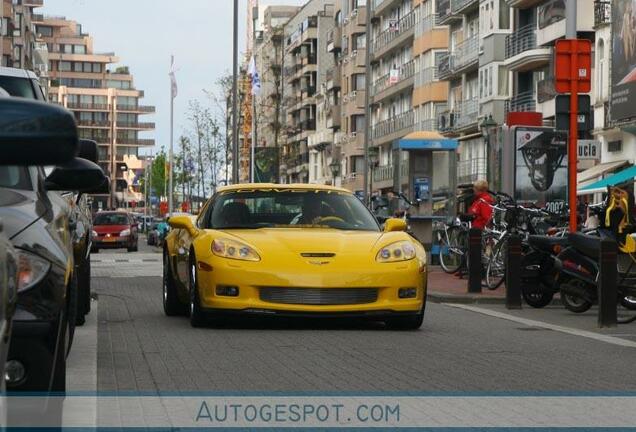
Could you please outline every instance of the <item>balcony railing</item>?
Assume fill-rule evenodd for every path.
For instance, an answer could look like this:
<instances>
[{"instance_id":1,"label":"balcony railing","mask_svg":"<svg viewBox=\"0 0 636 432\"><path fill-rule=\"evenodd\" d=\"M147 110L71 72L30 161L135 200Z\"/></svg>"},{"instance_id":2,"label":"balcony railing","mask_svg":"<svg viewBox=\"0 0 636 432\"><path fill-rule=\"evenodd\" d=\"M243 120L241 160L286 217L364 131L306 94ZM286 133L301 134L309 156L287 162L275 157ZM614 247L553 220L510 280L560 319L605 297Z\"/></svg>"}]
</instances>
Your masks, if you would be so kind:
<instances>
[{"instance_id":1,"label":"balcony railing","mask_svg":"<svg viewBox=\"0 0 636 432\"><path fill-rule=\"evenodd\" d=\"M438 129L438 124L437 119L423 119L419 121L418 130L425 131L437 131Z\"/></svg>"},{"instance_id":2,"label":"balcony railing","mask_svg":"<svg viewBox=\"0 0 636 432\"><path fill-rule=\"evenodd\" d=\"M438 80L438 69L435 67L428 67L423 69L416 75L415 84L417 87L431 83Z\"/></svg>"},{"instance_id":3,"label":"balcony railing","mask_svg":"<svg viewBox=\"0 0 636 432\"><path fill-rule=\"evenodd\" d=\"M478 98L473 98L475 99L466 100L455 104L454 112L455 114L455 128L458 129L465 127L477 122L479 107Z\"/></svg>"},{"instance_id":4,"label":"balcony railing","mask_svg":"<svg viewBox=\"0 0 636 432\"><path fill-rule=\"evenodd\" d=\"M376 139L410 128L414 125L414 110L409 110L392 118L379 122L373 129L373 138Z\"/></svg>"},{"instance_id":5,"label":"balcony railing","mask_svg":"<svg viewBox=\"0 0 636 432\"><path fill-rule=\"evenodd\" d=\"M471 183L477 180L485 178L487 173L487 158L475 158L473 159L458 162L457 167L457 179L460 184L465 183Z\"/></svg>"},{"instance_id":6,"label":"balcony railing","mask_svg":"<svg viewBox=\"0 0 636 432\"><path fill-rule=\"evenodd\" d=\"M454 51L452 53L453 59L451 66L453 70L458 70L465 66L477 61L479 56L479 41L476 35L465 40L456 46Z\"/></svg>"},{"instance_id":7,"label":"balcony railing","mask_svg":"<svg viewBox=\"0 0 636 432\"><path fill-rule=\"evenodd\" d=\"M391 82L391 73L386 74L382 76L375 81L373 85L373 94L376 95L393 85L398 84L403 81L414 76L415 72L415 63L413 59L397 68L398 70L398 76L396 81Z\"/></svg>"},{"instance_id":8,"label":"balcony railing","mask_svg":"<svg viewBox=\"0 0 636 432\"><path fill-rule=\"evenodd\" d=\"M421 31L423 33L427 32L433 29L434 27L439 26L439 15L437 14L430 14L423 18L420 25Z\"/></svg>"},{"instance_id":9,"label":"balcony railing","mask_svg":"<svg viewBox=\"0 0 636 432\"><path fill-rule=\"evenodd\" d=\"M506 112L530 112L536 110L536 104L535 95L533 91L528 91L519 93L506 102Z\"/></svg>"},{"instance_id":10,"label":"balcony railing","mask_svg":"<svg viewBox=\"0 0 636 432\"><path fill-rule=\"evenodd\" d=\"M375 39L372 44L372 48L374 53L384 48L401 35L414 27L416 20L416 11L413 10L398 21L397 28L389 28L380 33Z\"/></svg>"},{"instance_id":11,"label":"balcony railing","mask_svg":"<svg viewBox=\"0 0 636 432\"><path fill-rule=\"evenodd\" d=\"M438 71L438 75L440 79L444 79L449 77L452 73L452 56L448 52L441 55L440 58L439 63L437 67Z\"/></svg>"},{"instance_id":12,"label":"balcony railing","mask_svg":"<svg viewBox=\"0 0 636 432\"><path fill-rule=\"evenodd\" d=\"M77 124L78 126L87 127L109 127L111 123L108 121L103 121L83 120L77 120Z\"/></svg>"},{"instance_id":13,"label":"balcony railing","mask_svg":"<svg viewBox=\"0 0 636 432\"><path fill-rule=\"evenodd\" d=\"M153 106L129 105L122 105L118 104L117 106L117 110L120 111L139 112L150 113L154 113L157 109Z\"/></svg>"},{"instance_id":14,"label":"balcony railing","mask_svg":"<svg viewBox=\"0 0 636 432\"><path fill-rule=\"evenodd\" d=\"M611 2L607 0L595 0L594 5L594 26L597 27L611 23Z\"/></svg>"},{"instance_id":15,"label":"balcony railing","mask_svg":"<svg viewBox=\"0 0 636 432\"><path fill-rule=\"evenodd\" d=\"M147 122L121 122L117 121L117 127L122 128L146 129L154 129L155 127L155 123Z\"/></svg>"},{"instance_id":16,"label":"balcony railing","mask_svg":"<svg viewBox=\"0 0 636 432\"><path fill-rule=\"evenodd\" d=\"M507 59L537 47L535 27L533 23L520 28L515 32L506 37L505 46L505 58Z\"/></svg>"},{"instance_id":17,"label":"balcony railing","mask_svg":"<svg viewBox=\"0 0 636 432\"><path fill-rule=\"evenodd\" d=\"M473 4L477 5L478 4L478 0L451 0L451 13L454 14L458 13L464 8Z\"/></svg>"},{"instance_id":18,"label":"balcony railing","mask_svg":"<svg viewBox=\"0 0 636 432\"><path fill-rule=\"evenodd\" d=\"M128 138L123 136L117 136L117 142L120 144L126 144L144 146L154 146L155 144L155 140L153 139Z\"/></svg>"},{"instance_id":19,"label":"balcony railing","mask_svg":"<svg viewBox=\"0 0 636 432\"><path fill-rule=\"evenodd\" d=\"M387 165L383 166L376 167L373 171L373 181L376 182L393 180L393 175L394 169L393 165Z\"/></svg>"},{"instance_id":20,"label":"balcony railing","mask_svg":"<svg viewBox=\"0 0 636 432\"><path fill-rule=\"evenodd\" d=\"M69 102L67 104L67 108L73 110L85 110L106 111L110 111L110 105L104 104L83 103L79 103Z\"/></svg>"}]
</instances>

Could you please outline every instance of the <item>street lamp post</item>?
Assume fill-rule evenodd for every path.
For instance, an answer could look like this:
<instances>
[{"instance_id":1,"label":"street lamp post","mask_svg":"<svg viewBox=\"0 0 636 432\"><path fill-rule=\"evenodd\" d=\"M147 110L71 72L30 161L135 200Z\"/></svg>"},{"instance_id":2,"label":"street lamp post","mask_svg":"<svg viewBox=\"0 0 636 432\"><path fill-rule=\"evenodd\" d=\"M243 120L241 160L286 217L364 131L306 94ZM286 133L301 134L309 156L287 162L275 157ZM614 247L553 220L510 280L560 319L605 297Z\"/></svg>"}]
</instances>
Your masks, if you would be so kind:
<instances>
[{"instance_id":1,"label":"street lamp post","mask_svg":"<svg viewBox=\"0 0 636 432\"><path fill-rule=\"evenodd\" d=\"M492 160L491 153L491 138L494 134L498 126L494 120L491 113L487 118L484 119L480 126L481 131L483 136L485 140L486 148L486 172L487 180L490 184L492 182L491 173L491 165Z\"/></svg>"},{"instance_id":2,"label":"street lamp post","mask_svg":"<svg viewBox=\"0 0 636 432\"><path fill-rule=\"evenodd\" d=\"M368 179L368 184L365 184L365 190L367 187L369 192L366 198L367 200L364 204L370 206L371 202L371 197L373 193L373 188L374 174L375 168L378 163L379 158L378 149L377 147L369 147L367 151L368 165L368 172L369 170Z\"/></svg>"}]
</instances>

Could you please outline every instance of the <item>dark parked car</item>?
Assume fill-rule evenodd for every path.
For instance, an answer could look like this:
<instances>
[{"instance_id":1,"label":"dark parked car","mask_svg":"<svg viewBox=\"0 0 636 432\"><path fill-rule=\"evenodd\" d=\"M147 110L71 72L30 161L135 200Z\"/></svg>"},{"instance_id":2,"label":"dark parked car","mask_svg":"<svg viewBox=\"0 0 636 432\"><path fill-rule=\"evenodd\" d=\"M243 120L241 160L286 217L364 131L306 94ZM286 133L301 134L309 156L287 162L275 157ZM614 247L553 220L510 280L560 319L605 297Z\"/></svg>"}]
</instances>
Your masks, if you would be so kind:
<instances>
[{"instance_id":1,"label":"dark parked car","mask_svg":"<svg viewBox=\"0 0 636 432\"><path fill-rule=\"evenodd\" d=\"M98 253L100 249L112 249L125 248L130 252L134 252L138 251L138 226L132 215L126 212L118 211L106 211L97 213L93 221L93 228L92 251Z\"/></svg>"},{"instance_id":2,"label":"dark parked car","mask_svg":"<svg viewBox=\"0 0 636 432\"><path fill-rule=\"evenodd\" d=\"M12 391L64 391L66 380L66 357L72 341L77 311L77 280L72 243L73 227L72 212L67 200L58 191L87 191L102 184L105 176L98 165L80 158L67 159L77 154L78 141L75 120L69 111L57 106L29 101L4 99L0 105L0 129L9 132L0 138L5 163L14 165L5 169L5 176L0 192L0 214L5 232L18 254L17 307L12 324L13 328L8 358L7 388ZM29 152L30 167L18 166L21 162L10 157L23 153L28 146L40 144L38 150ZM47 177L41 165L59 164Z\"/></svg>"}]
</instances>

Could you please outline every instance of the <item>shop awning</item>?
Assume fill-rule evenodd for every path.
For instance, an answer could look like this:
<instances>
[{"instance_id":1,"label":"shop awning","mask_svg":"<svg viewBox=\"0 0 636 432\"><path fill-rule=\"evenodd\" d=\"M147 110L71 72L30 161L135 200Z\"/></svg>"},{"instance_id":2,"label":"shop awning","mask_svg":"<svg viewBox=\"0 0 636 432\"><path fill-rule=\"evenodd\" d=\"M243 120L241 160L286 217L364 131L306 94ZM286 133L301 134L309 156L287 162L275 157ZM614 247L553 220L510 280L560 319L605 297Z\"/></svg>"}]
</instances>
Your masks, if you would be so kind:
<instances>
[{"instance_id":1,"label":"shop awning","mask_svg":"<svg viewBox=\"0 0 636 432\"><path fill-rule=\"evenodd\" d=\"M636 177L636 166L631 166L615 174L597 182L591 184L585 187L580 189L578 193L580 195L585 194L589 194L606 191L608 186L615 186L630 182L633 182Z\"/></svg>"},{"instance_id":2,"label":"shop awning","mask_svg":"<svg viewBox=\"0 0 636 432\"><path fill-rule=\"evenodd\" d=\"M626 165L629 165L629 161L625 160L603 163L602 163L588 169L579 173L577 177L578 180L579 188L585 183L594 182L601 176L613 171Z\"/></svg>"},{"instance_id":3,"label":"shop awning","mask_svg":"<svg viewBox=\"0 0 636 432\"><path fill-rule=\"evenodd\" d=\"M454 139L449 139L436 132L428 131L420 131L418 132L414 132L401 139L394 142L393 148L403 150L455 150L458 146L458 141Z\"/></svg>"}]
</instances>

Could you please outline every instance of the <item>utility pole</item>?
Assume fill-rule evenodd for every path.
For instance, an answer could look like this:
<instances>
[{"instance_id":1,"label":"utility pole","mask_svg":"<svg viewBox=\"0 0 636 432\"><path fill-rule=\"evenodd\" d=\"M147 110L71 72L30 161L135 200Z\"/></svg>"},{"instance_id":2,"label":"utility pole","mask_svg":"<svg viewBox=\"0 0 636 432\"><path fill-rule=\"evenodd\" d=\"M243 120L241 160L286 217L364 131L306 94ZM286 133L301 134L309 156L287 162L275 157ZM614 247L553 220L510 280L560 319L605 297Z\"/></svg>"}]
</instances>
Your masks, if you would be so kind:
<instances>
[{"instance_id":1,"label":"utility pole","mask_svg":"<svg viewBox=\"0 0 636 432\"><path fill-rule=\"evenodd\" d=\"M367 2L367 11L365 35L366 41L365 77L365 126L364 149L364 168L363 181L364 185L363 194L364 204L369 206L372 186L371 187L372 175L369 164L370 162L369 154L370 142L372 130L371 127L371 109L370 105L371 75L371 54L372 50L371 31L371 26L373 9L371 5L374 2Z\"/></svg>"},{"instance_id":2,"label":"utility pole","mask_svg":"<svg viewBox=\"0 0 636 432\"><path fill-rule=\"evenodd\" d=\"M569 224L571 232L576 232L578 227L577 196L577 158L578 136L578 78L578 60L577 51L573 50L571 61L571 72L570 107L570 131L568 151L568 162L569 174L568 189L570 212L570 217ZM577 0L567 0L566 9L566 38L575 41L577 38Z\"/></svg>"},{"instance_id":3,"label":"utility pole","mask_svg":"<svg viewBox=\"0 0 636 432\"><path fill-rule=\"evenodd\" d=\"M233 150L232 178L233 184L239 183L239 156L238 117L238 0L234 0L233 25L233 77L232 100L232 140Z\"/></svg>"}]
</instances>

